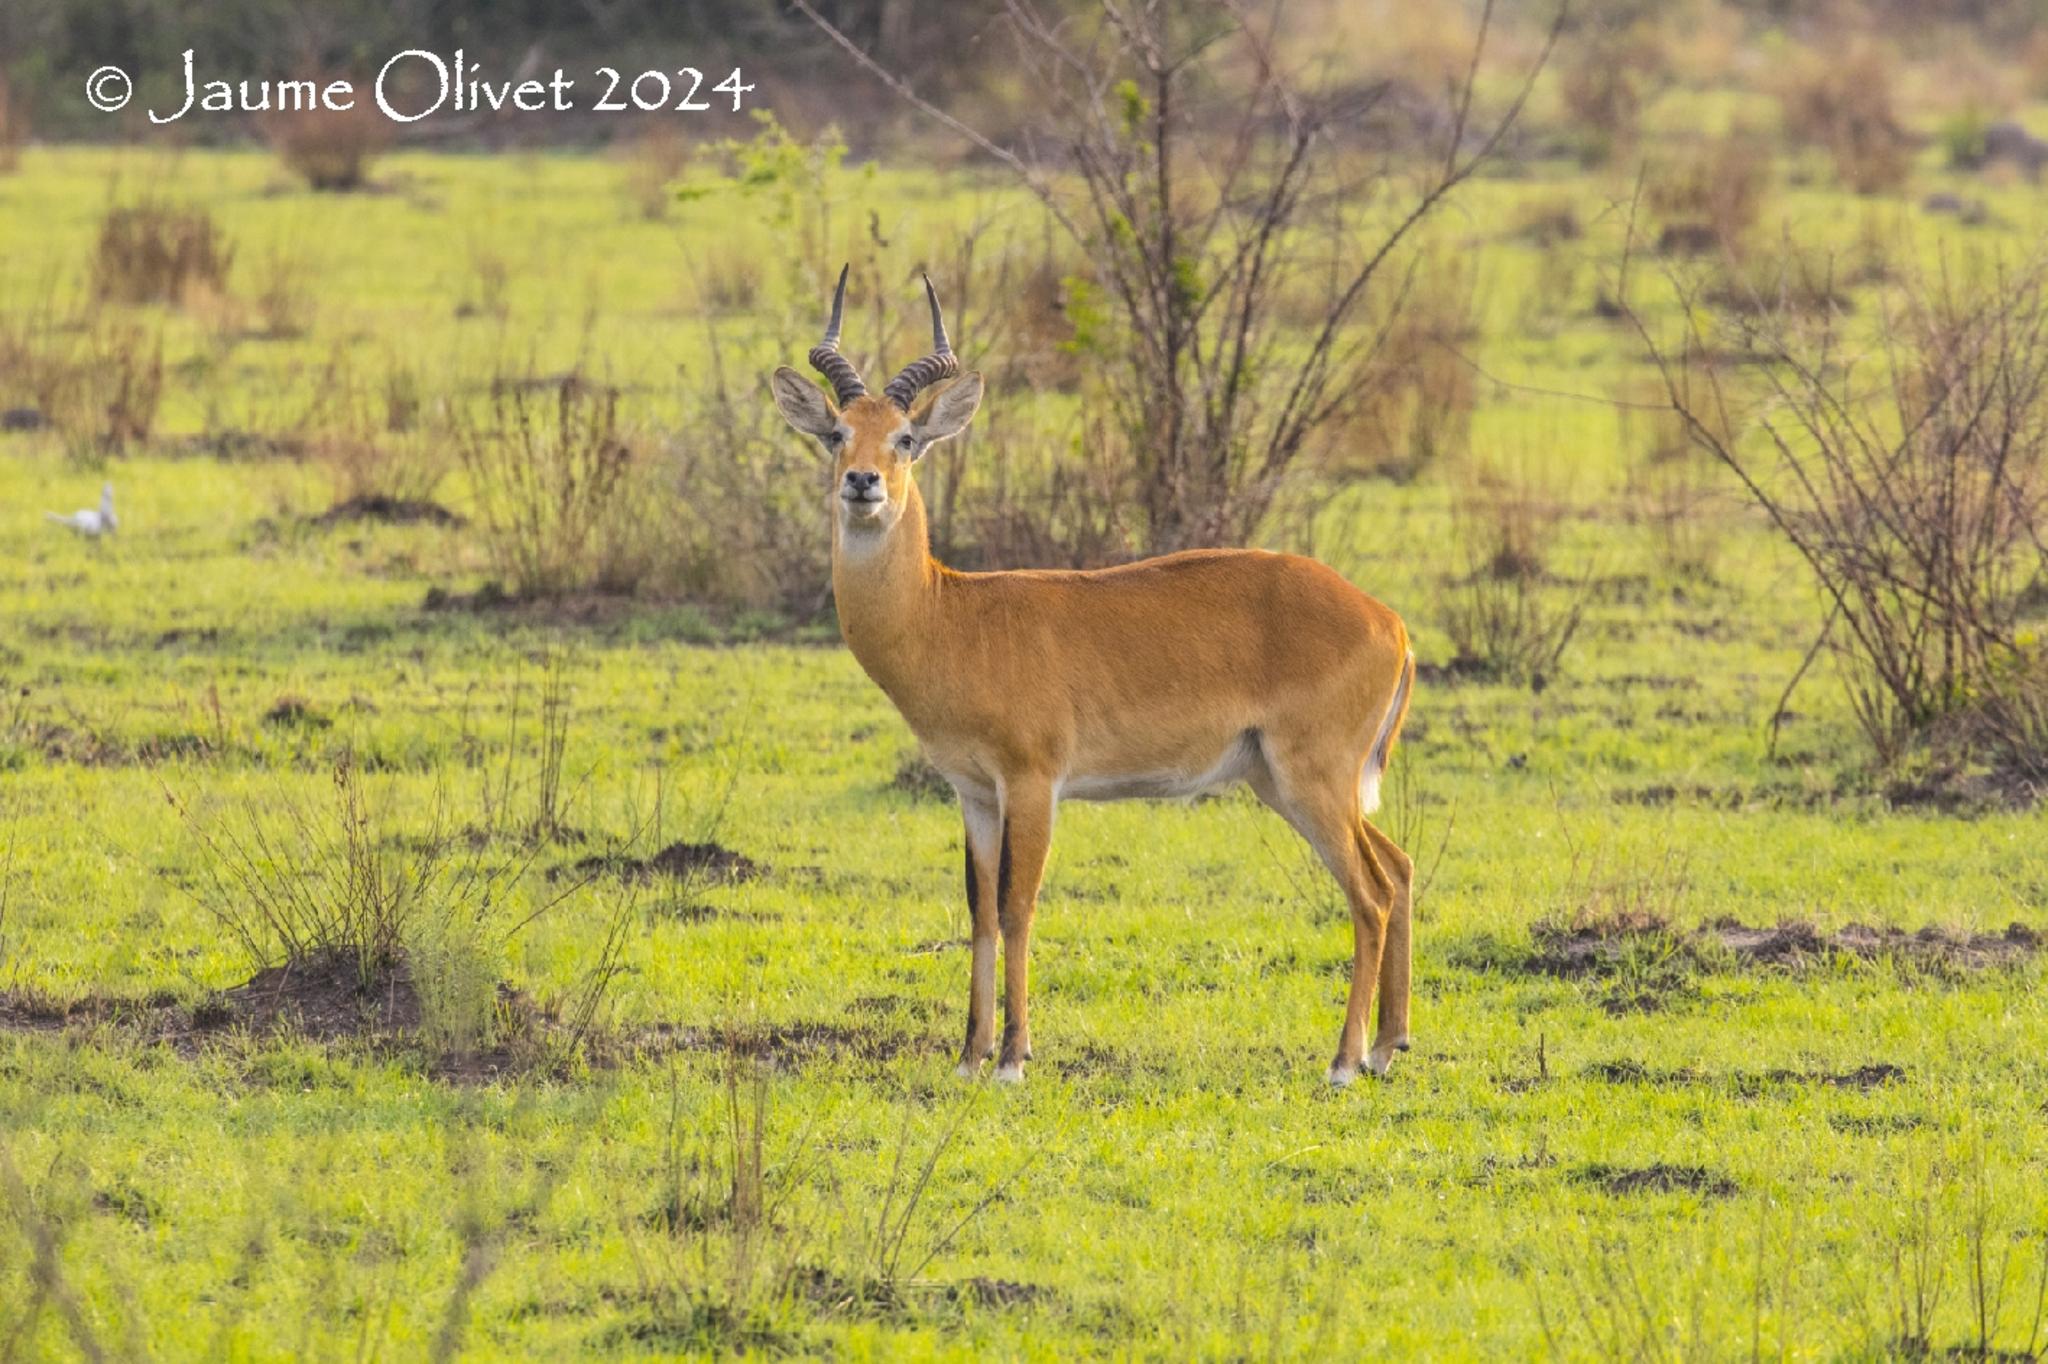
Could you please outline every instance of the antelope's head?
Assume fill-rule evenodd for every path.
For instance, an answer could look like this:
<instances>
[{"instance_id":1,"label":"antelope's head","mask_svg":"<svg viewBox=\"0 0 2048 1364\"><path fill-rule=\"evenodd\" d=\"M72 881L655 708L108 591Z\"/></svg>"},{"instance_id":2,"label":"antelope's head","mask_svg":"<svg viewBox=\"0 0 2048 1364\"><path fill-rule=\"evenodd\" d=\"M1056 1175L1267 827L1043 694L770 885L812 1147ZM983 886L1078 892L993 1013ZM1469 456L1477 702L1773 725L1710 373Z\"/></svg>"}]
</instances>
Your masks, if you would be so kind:
<instances>
[{"instance_id":1,"label":"antelope's head","mask_svg":"<svg viewBox=\"0 0 2048 1364\"><path fill-rule=\"evenodd\" d=\"M858 372L838 350L847 273L843 267L823 341L809 352L808 361L832 386L830 397L790 367L777 368L772 381L773 398L784 419L798 432L817 438L834 461L833 496L841 537L884 535L900 520L909 492L911 468L930 446L964 430L977 409L984 387L979 372L962 373L949 342L934 289L925 279L933 329L933 351L909 365L884 387L881 398L869 394ZM919 396L935 383L955 378L925 402Z\"/></svg>"}]
</instances>

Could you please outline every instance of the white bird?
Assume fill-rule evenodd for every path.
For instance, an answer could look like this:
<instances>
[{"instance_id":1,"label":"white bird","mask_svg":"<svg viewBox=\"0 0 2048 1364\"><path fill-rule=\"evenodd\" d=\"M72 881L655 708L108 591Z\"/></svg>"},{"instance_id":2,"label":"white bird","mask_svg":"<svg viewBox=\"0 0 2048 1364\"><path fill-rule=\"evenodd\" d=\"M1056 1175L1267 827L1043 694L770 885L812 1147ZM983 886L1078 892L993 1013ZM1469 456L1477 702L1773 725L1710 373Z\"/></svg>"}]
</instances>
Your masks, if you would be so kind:
<instances>
[{"instance_id":1,"label":"white bird","mask_svg":"<svg viewBox=\"0 0 2048 1364\"><path fill-rule=\"evenodd\" d=\"M47 520L65 525L85 536L96 537L113 532L119 525L113 506L113 488L110 481L102 486L99 508L95 509L82 509L65 516L45 511Z\"/></svg>"}]
</instances>

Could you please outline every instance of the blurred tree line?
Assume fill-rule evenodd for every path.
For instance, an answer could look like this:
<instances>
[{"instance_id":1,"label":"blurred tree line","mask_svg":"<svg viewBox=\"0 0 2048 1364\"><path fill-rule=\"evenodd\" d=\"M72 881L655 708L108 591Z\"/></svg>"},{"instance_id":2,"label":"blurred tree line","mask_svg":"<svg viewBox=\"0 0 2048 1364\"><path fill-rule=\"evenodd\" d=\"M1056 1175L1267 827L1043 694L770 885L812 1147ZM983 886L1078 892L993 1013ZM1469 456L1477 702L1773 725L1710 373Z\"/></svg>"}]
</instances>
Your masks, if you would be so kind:
<instances>
[{"instance_id":1,"label":"blurred tree line","mask_svg":"<svg viewBox=\"0 0 2048 1364\"><path fill-rule=\"evenodd\" d=\"M786 0L0 0L0 78L35 132L44 136L106 138L132 129L112 126L83 99L84 76L104 64L118 65L136 78L138 110L177 94L181 53L191 48L204 78L253 79L329 74L366 79L394 52L417 46L447 53L460 46L496 80L508 76L531 49L544 69L613 66L628 75L644 69L743 67L761 90L760 100L798 126L834 121L861 141L904 119L902 105L861 74ZM1968 29L1991 51L2013 51L2048 29L2048 0L1573 0L1567 34L1620 29L1683 10L1722 10L1738 16L1748 32L1783 31L1826 47L1825 35L1845 28L1879 32L1905 44L1936 30ZM816 0L819 13L927 96L945 104L1015 78L1016 45L1004 22L1005 0ZM1381 0L1381 9L1441 13L1450 31L1464 32L1484 0ZM1558 10L1557 0L1496 0L1496 24L1541 29ZM615 127L518 120L517 135L554 140L609 136ZM1199 25L1205 11L1226 27L1234 7L1225 0L1162 0L1165 9ZM1332 7L1372 0L1292 0L1294 21L1311 26ZM185 137L236 138L249 131L230 120L188 126ZM1037 0L1041 13L1096 12L1100 0ZM1374 52L1346 54L1362 68L1374 65Z\"/></svg>"},{"instance_id":2,"label":"blurred tree line","mask_svg":"<svg viewBox=\"0 0 2048 1364\"><path fill-rule=\"evenodd\" d=\"M0 0L0 74L41 135L105 137L115 130L83 101L84 77L102 65L118 65L137 80L136 107L175 100L184 50L192 48L201 79L276 79L318 72L368 79L389 55L416 46L447 53L458 47L486 64L486 74L503 80L532 48L545 67L613 65L628 75L643 69L737 64L776 80L815 83L818 66L841 61L812 24L779 0ZM836 25L936 95L973 79L981 53L995 59L1004 45L983 42L1001 8L1000 0L819 0L818 8ZM193 128L199 135L235 135L235 128L218 123ZM856 79L852 95L880 103L875 91Z\"/></svg>"}]
</instances>

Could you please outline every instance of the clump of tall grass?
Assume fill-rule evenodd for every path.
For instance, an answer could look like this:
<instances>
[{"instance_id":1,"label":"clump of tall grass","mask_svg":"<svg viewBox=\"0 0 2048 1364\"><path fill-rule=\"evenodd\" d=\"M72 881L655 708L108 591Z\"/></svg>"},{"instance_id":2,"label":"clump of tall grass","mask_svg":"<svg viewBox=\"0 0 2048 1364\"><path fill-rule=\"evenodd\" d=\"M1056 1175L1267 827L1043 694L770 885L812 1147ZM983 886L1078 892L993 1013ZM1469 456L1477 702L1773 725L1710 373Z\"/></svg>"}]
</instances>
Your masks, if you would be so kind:
<instances>
[{"instance_id":1,"label":"clump of tall grass","mask_svg":"<svg viewBox=\"0 0 2048 1364\"><path fill-rule=\"evenodd\" d=\"M652 120L627 144L622 189L627 203L635 216L650 223L666 220L675 196L675 187L688 165L688 143L668 119Z\"/></svg>"},{"instance_id":2,"label":"clump of tall grass","mask_svg":"<svg viewBox=\"0 0 2048 1364\"><path fill-rule=\"evenodd\" d=\"M1771 167L1769 151L1758 138L1739 132L1704 140L1652 164L1645 173L1644 201L1663 226L1659 245L1668 250L1712 249L1735 256L1741 254L1770 189Z\"/></svg>"},{"instance_id":3,"label":"clump of tall grass","mask_svg":"<svg viewBox=\"0 0 2048 1364\"><path fill-rule=\"evenodd\" d=\"M1585 578L1556 580L1549 569L1566 509L1531 479L1484 466L1457 481L1452 510L1453 570L1438 586L1435 615L1457 651L1451 665L1459 670L1540 687L1554 674L1580 623L1587 598Z\"/></svg>"},{"instance_id":4,"label":"clump of tall grass","mask_svg":"<svg viewBox=\"0 0 2048 1364\"><path fill-rule=\"evenodd\" d=\"M630 516L635 466L642 458L635 435L620 419L618 390L575 373L557 376L502 375L492 383L483 413L470 413L455 423L453 442L494 567L521 597L548 597L582 589L629 591L637 582L617 529Z\"/></svg>"},{"instance_id":5,"label":"clump of tall grass","mask_svg":"<svg viewBox=\"0 0 2048 1364\"><path fill-rule=\"evenodd\" d=\"M72 455L92 459L146 440L154 428L164 384L164 353L162 329L152 322L128 317L89 298L73 309L61 308L54 297L46 296L34 306L0 316L0 392L9 402L33 407L60 434Z\"/></svg>"},{"instance_id":6,"label":"clump of tall grass","mask_svg":"<svg viewBox=\"0 0 2048 1364\"><path fill-rule=\"evenodd\" d=\"M418 369L408 360L389 356L379 371L367 376L347 352L338 350L328 357L313 386L320 397L302 423L304 448L326 466L333 485L333 505L402 519L423 516L439 521L453 519L429 506L453 466L451 426L444 406L426 404Z\"/></svg>"},{"instance_id":7,"label":"clump of tall grass","mask_svg":"<svg viewBox=\"0 0 2048 1364\"><path fill-rule=\"evenodd\" d=\"M915 1096L906 1095L896 1140L883 1153L881 1187L861 1191L861 1203L848 1206L827 1162L831 1148L811 1120L789 1132L777 1132L770 1074L758 1061L749 1061L743 1036L728 1036L717 1102L694 1108L684 1103L679 1080L672 1072L670 1110L653 1213L621 1221L639 1278L637 1339L691 1351L798 1351L800 1326L809 1318L892 1315L949 1288L924 1277L973 1221L1024 1173L1024 1167L998 1175L980 1198L964 1208L940 1196L937 1175L958 1144L974 1105L962 1102L925 1146L914 1137Z\"/></svg>"},{"instance_id":8,"label":"clump of tall grass","mask_svg":"<svg viewBox=\"0 0 2048 1364\"><path fill-rule=\"evenodd\" d=\"M504 864L456 827L439 795L422 821L404 820L388 786L368 781L353 753L344 749L332 763L328 799L317 801L281 796L225 814L206 814L173 793L169 797L200 843L206 877L200 901L256 968L342 956L355 964L363 988L371 988L422 942L450 943L460 936L512 925L512 889L531 865L531 858Z\"/></svg>"},{"instance_id":9,"label":"clump of tall grass","mask_svg":"<svg viewBox=\"0 0 2048 1364\"><path fill-rule=\"evenodd\" d=\"M224 292L235 249L206 208L174 205L154 198L110 207L102 217L89 272L95 297L117 303L179 303L195 286Z\"/></svg>"},{"instance_id":10,"label":"clump of tall grass","mask_svg":"<svg viewBox=\"0 0 2048 1364\"><path fill-rule=\"evenodd\" d=\"M1817 147L1829 154L1841 183L1861 195L1897 190L1911 174L1912 140L1895 113L1896 66L1891 56L1873 41L1858 39L1830 51L1796 50L1775 77L1784 132L1795 143Z\"/></svg>"},{"instance_id":11,"label":"clump of tall grass","mask_svg":"<svg viewBox=\"0 0 2048 1364\"><path fill-rule=\"evenodd\" d=\"M290 340L302 337L310 330L316 309L312 270L305 257L285 247L274 245L257 258L251 267L251 301L261 325L259 336L269 340Z\"/></svg>"},{"instance_id":12,"label":"clump of tall grass","mask_svg":"<svg viewBox=\"0 0 2048 1364\"><path fill-rule=\"evenodd\" d=\"M1355 383L1316 435L1317 464L1323 472L1340 476L1384 476L1407 482L1439 462L1463 454L1479 397L1477 373L1463 355L1480 336L1482 321L1476 253L1436 252L1417 257L1398 295L1388 301L1384 315L1366 322L1371 352Z\"/></svg>"},{"instance_id":13,"label":"clump of tall grass","mask_svg":"<svg viewBox=\"0 0 2048 1364\"><path fill-rule=\"evenodd\" d=\"M1638 143L1643 108L1669 78L1665 68L1665 48L1649 22L1596 22L1588 24L1560 54L1558 88L1562 110L1581 161L1592 167L1627 158Z\"/></svg>"}]
</instances>

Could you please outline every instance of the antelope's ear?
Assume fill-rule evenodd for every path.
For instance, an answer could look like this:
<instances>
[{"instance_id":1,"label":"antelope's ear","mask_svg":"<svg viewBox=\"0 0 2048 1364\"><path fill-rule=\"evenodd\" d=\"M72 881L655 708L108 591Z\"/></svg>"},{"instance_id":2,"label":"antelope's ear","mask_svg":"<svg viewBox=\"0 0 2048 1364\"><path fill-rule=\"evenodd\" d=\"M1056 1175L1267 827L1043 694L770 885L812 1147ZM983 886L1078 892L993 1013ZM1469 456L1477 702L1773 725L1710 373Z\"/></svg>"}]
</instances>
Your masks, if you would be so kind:
<instances>
[{"instance_id":1,"label":"antelope's ear","mask_svg":"<svg viewBox=\"0 0 2048 1364\"><path fill-rule=\"evenodd\" d=\"M978 409L984 390L982 374L976 371L967 373L938 392L917 424L917 433L923 443L934 443L953 437L966 428Z\"/></svg>"},{"instance_id":2,"label":"antelope's ear","mask_svg":"<svg viewBox=\"0 0 2048 1364\"><path fill-rule=\"evenodd\" d=\"M788 424L798 432L821 438L837 426L837 413L826 396L817 386L789 367L783 365L774 372L771 382L771 391L776 406Z\"/></svg>"}]
</instances>

